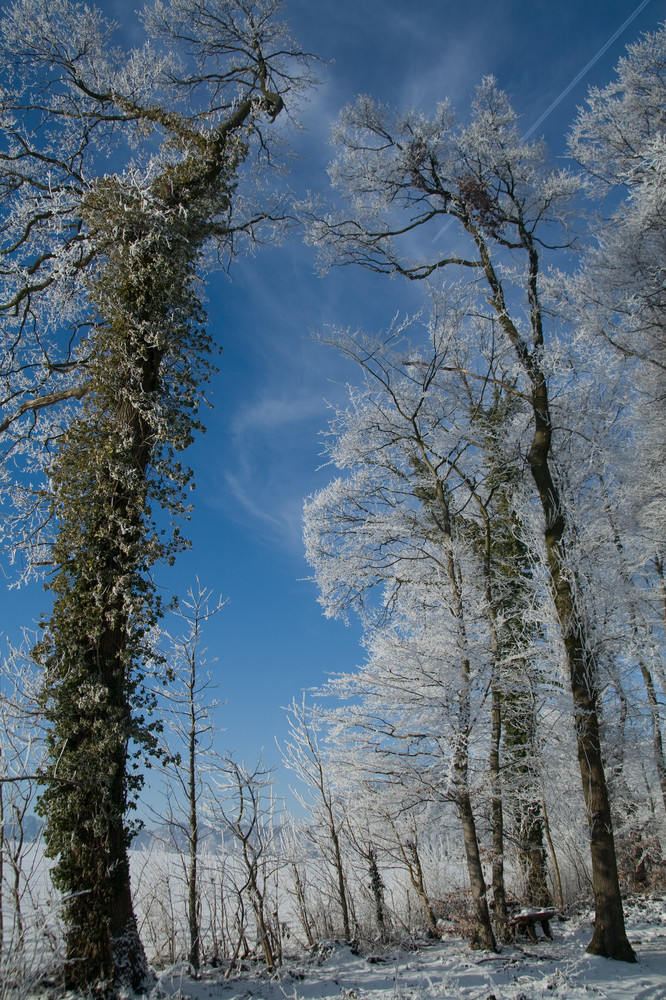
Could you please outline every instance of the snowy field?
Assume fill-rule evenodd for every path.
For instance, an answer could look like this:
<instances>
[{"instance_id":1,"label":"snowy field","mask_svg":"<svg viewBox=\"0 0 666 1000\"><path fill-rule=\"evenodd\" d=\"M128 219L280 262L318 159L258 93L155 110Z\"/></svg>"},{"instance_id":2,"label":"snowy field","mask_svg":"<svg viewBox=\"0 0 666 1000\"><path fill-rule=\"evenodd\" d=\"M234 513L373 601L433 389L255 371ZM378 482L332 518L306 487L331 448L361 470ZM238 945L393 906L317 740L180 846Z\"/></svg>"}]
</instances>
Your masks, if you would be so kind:
<instances>
[{"instance_id":1,"label":"snowy field","mask_svg":"<svg viewBox=\"0 0 666 1000\"><path fill-rule=\"evenodd\" d=\"M550 923L554 941L540 940L536 945L523 938L496 955L470 951L463 939L448 934L442 942L419 938L417 947L394 948L366 945L356 955L348 945L333 941L321 942L316 955L285 955L285 963L273 976L266 973L261 962L246 961L225 981L225 968L205 969L199 982L192 979L185 963L152 965L158 981L145 1000L330 1000L586 1000L666 1000L666 895L648 900L637 898L625 904L629 939L639 959L635 966L587 955L585 949L591 937L591 911L561 921L556 918ZM22 985L16 992L10 983L0 981L0 1000L42 1000L51 994L36 985L57 959L58 948L57 907L51 897L44 860L39 850L30 860L31 882L29 898L38 908L30 915L35 937L31 935L23 959ZM161 929L160 914L146 910L146 899L174 911L171 931L179 941L185 932L175 914L184 919L178 874L178 856L163 852L133 852L133 866L138 892L138 911L145 941L153 963L156 958L151 939ZM12 924L7 911L4 930L10 938ZM41 912L44 922L34 923L35 913ZM173 895L166 891L171 881Z\"/></svg>"},{"instance_id":2,"label":"snowy field","mask_svg":"<svg viewBox=\"0 0 666 1000\"><path fill-rule=\"evenodd\" d=\"M236 974L226 982L221 971L206 972L197 983L188 976L183 965L176 965L159 976L157 995L207 1000L340 1000L545 1000L666 1000L666 900L638 901L627 908L629 938L638 956L638 964L630 965L587 955L585 949L591 935L589 915L551 924L555 940L505 946L498 955L468 951L459 939L424 944L416 950L373 951L355 955L347 945L333 942L321 949L316 959L289 962L273 977L250 970Z\"/></svg>"}]
</instances>

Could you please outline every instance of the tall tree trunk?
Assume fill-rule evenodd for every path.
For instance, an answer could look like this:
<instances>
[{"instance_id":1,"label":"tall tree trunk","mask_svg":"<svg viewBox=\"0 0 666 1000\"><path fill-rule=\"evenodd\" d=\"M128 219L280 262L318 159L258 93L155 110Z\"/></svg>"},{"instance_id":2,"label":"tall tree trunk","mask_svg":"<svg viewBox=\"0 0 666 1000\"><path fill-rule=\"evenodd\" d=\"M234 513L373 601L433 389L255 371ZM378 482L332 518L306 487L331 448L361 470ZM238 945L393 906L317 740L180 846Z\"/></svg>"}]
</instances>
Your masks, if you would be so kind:
<instances>
[{"instance_id":1,"label":"tall tree trunk","mask_svg":"<svg viewBox=\"0 0 666 1000\"><path fill-rule=\"evenodd\" d=\"M111 598L123 579L129 583L136 569L119 554L139 527L129 528L124 499L108 517L122 522L121 538L113 538L113 528L107 527L106 550L96 568L107 599L101 603L102 612L84 593L66 590L56 598L52 623L54 642L46 665L52 697L50 742L53 780L41 800L47 811L46 839L50 854L58 856L54 871L58 886L70 895L66 901L67 944L66 985L71 989L95 988L98 992L113 992L115 983L138 989L146 982L147 965L133 910L128 853L129 833L125 823L127 807L127 749L130 738L138 736L130 703L131 683L128 674L128 621L124 603L127 594ZM91 538L89 546L84 535L81 553L83 559L95 558L96 544ZM101 623L101 634L93 635Z\"/></svg>"},{"instance_id":2,"label":"tall tree trunk","mask_svg":"<svg viewBox=\"0 0 666 1000\"><path fill-rule=\"evenodd\" d=\"M645 685L650 713L653 742L653 752L665 810L666 808L666 763L661 732L659 708L653 680L651 673L645 664L641 662L641 671Z\"/></svg>"},{"instance_id":3,"label":"tall tree trunk","mask_svg":"<svg viewBox=\"0 0 666 1000\"><path fill-rule=\"evenodd\" d=\"M475 926L471 943L471 947L496 951L497 947L491 923L476 828L469 789L469 752L468 748L471 725L470 690L470 661L468 657L465 612L462 591L461 574L454 558L452 521L446 486L431 461L420 436L418 440L422 457L433 478L436 501L436 523L441 534L450 599L457 626L457 637L460 660L460 687L458 693L458 718L453 755L454 787L453 797L462 826L468 871L474 900ZM485 581L488 595L490 586L490 578L486 564ZM491 629L494 654L497 650L496 633Z\"/></svg>"},{"instance_id":4,"label":"tall tree trunk","mask_svg":"<svg viewBox=\"0 0 666 1000\"><path fill-rule=\"evenodd\" d=\"M151 585L145 580L145 567L151 563L146 535L147 475L154 434L143 405L158 392L163 353L143 332L157 319L151 311L152 283L142 277L148 261L130 260L130 249L119 244L103 292L117 295L118 320L99 336L104 347L93 369L94 392L86 402L86 414L66 433L53 479L60 523L53 554L58 571L49 585L56 593L47 639L34 651L46 666L51 768L41 807L47 816L46 837L49 854L57 858L52 873L57 886L66 893L67 959L65 978L68 988L113 993L117 985L138 989L145 985L147 964L133 909L127 848L131 837L126 821L128 801L128 750L131 740L150 745L150 738L137 712L142 703L136 672L144 651L143 636L156 616ZM127 299L136 294L144 309L132 312L133 324L128 325Z\"/></svg>"},{"instance_id":5,"label":"tall tree trunk","mask_svg":"<svg viewBox=\"0 0 666 1000\"><path fill-rule=\"evenodd\" d=\"M486 891L485 879L481 862L475 822L469 795L460 795L456 801L457 811L461 822L475 916L475 926L470 945L472 949L498 951L491 923Z\"/></svg>"},{"instance_id":6,"label":"tall tree trunk","mask_svg":"<svg viewBox=\"0 0 666 1000\"><path fill-rule=\"evenodd\" d=\"M343 932L346 940L351 941L352 937L349 910L347 898L346 883L343 866L339 835L331 807L327 804L327 809L331 841L333 849L333 858L337 889L338 899L340 906L343 923Z\"/></svg>"},{"instance_id":7,"label":"tall tree trunk","mask_svg":"<svg viewBox=\"0 0 666 1000\"><path fill-rule=\"evenodd\" d=\"M564 899L562 883L558 861L553 841L551 836L549 819L545 799L542 798L541 806L544 826L544 832L551 856L555 881L557 890L558 905L562 908L564 905Z\"/></svg>"},{"instance_id":8,"label":"tall tree trunk","mask_svg":"<svg viewBox=\"0 0 666 1000\"><path fill-rule=\"evenodd\" d=\"M133 832L126 820L128 798L141 781L127 765L136 747L153 753L156 743L142 713L150 711L150 699L142 685L141 666L149 654L147 637L162 611L149 571L157 561L171 562L184 545L178 529L162 533L152 521L153 508L162 507L174 518L181 512L189 474L174 457L188 445L197 426L199 391L209 375L209 339L203 327L203 310L192 286L202 245L210 236L222 234L229 217L236 169L248 153L247 122L262 113L274 120L283 108L282 99L266 89L268 68L254 27L248 27L249 64L239 71L247 91L212 131L199 131L197 116L188 119L152 104L143 109L127 98L84 92L120 117L162 128L166 145L180 150L149 183L137 184L138 173L108 174L88 186L80 205L79 227L90 236L88 285L91 315L98 313L87 342L86 383L73 398L85 398L81 414L68 425L50 469L57 534L52 550L54 606L43 641L34 651L46 671L46 716L52 724L48 738L50 760L40 807L47 817L47 850L55 860L51 878L66 895L67 958L65 977L68 988L111 994L120 985L138 989L145 978L146 964L133 911L127 849Z\"/></svg>"},{"instance_id":9,"label":"tall tree trunk","mask_svg":"<svg viewBox=\"0 0 666 1000\"><path fill-rule=\"evenodd\" d=\"M114 982L137 991L145 987L149 976L147 960L139 934L132 898L130 863L128 853L130 837L126 825L128 801L127 772L127 735L132 732L132 711L129 701L129 681L126 667L117 667L125 659L127 627L123 612L123 628L112 633L107 655L102 656L112 668L108 680L108 689L112 694L118 715L122 718L125 737L115 747L113 778L110 785L108 824L108 873L110 894L109 903L109 928Z\"/></svg>"},{"instance_id":10,"label":"tall tree trunk","mask_svg":"<svg viewBox=\"0 0 666 1000\"><path fill-rule=\"evenodd\" d=\"M571 578L565 567L564 545L565 519L558 490L551 475L548 459L550 448L551 430L546 383L540 374L535 380L533 401L535 432L528 460L544 511L546 548L554 601L560 623L567 659L574 706L574 718L580 774L588 822L595 904L595 925L592 939L588 947L590 953L628 962L637 960L626 935L617 866L612 820L602 754L598 713L599 689L597 670L585 631L584 621L577 610Z\"/></svg>"},{"instance_id":11,"label":"tall tree trunk","mask_svg":"<svg viewBox=\"0 0 666 1000\"><path fill-rule=\"evenodd\" d=\"M483 233L468 219L465 227L476 242L491 294L490 302L528 380L533 421L533 436L527 459L543 513L547 564L552 592L565 650L573 699L577 752L589 831L595 911L594 933L588 949L591 953L631 963L637 959L626 936L608 792L603 763L598 715L599 689L597 669L588 639L584 614L577 604L566 556L565 536L567 525L566 511L551 471L552 428L548 384L538 360L544 345L541 309L538 290L539 258L532 236L519 215L517 227L528 261L527 286L532 337L529 347L510 317L501 283L494 269Z\"/></svg>"},{"instance_id":12,"label":"tall tree trunk","mask_svg":"<svg viewBox=\"0 0 666 1000\"><path fill-rule=\"evenodd\" d=\"M492 693L492 707L491 744L489 768L492 791L491 803L493 860L492 868L493 902L499 934L502 939L506 936L507 922L506 894L504 876L504 819L501 789L500 762L500 747L502 726L501 713L501 695L497 687L497 680L495 680Z\"/></svg>"},{"instance_id":13,"label":"tall tree trunk","mask_svg":"<svg viewBox=\"0 0 666 1000\"><path fill-rule=\"evenodd\" d=\"M478 838L469 788L469 739L471 722L470 717L470 662L465 656L462 661L461 684L459 693L458 730L454 747L453 764L455 789L454 800L462 827L468 872L474 905L475 925L470 946L474 949L484 949L496 952L497 947L491 922L486 890L485 878L481 861ZM462 603L459 589L458 596L461 602L460 613L462 617Z\"/></svg>"}]
</instances>

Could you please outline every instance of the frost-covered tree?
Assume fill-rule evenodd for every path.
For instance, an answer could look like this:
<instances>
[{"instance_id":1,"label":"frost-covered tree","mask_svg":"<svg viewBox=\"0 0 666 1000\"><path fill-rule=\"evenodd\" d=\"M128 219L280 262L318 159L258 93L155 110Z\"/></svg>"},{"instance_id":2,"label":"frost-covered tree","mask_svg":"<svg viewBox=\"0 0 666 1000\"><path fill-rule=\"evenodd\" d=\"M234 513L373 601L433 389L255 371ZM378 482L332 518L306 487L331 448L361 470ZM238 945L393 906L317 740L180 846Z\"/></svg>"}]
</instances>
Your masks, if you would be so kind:
<instances>
[{"instance_id":1,"label":"frost-covered tree","mask_svg":"<svg viewBox=\"0 0 666 1000\"><path fill-rule=\"evenodd\" d=\"M352 938L352 922L343 851L343 829L345 825L345 805L336 789L330 770L330 761L320 745L316 712L307 705L304 698L300 704L294 700L288 711L289 737L280 748L285 766L294 773L307 790L304 794L297 792L301 804L310 811L316 839L316 845L330 865L334 886L334 896L341 912L343 934L349 942Z\"/></svg>"},{"instance_id":2,"label":"frost-covered tree","mask_svg":"<svg viewBox=\"0 0 666 1000\"><path fill-rule=\"evenodd\" d=\"M543 269L550 250L571 245L568 221L580 182L569 173L548 169L543 144L522 141L515 113L493 79L485 79L476 92L468 125L458 119L448 103L441 103L432 118L417 114L399 115L365 97L342 111L335 133L340 152L331 169L332 179L349 205L312 223L310 239L320 247L325 265L355 263L380 273L400 274L412 280L443 278L452 271L467 282L475 311L493 329L494 351L508 374L507 386L523 401L520 450L541 515L539 534L573 699L578 761L589 829L596 916L590 952L631 962L635 957L626 936L600 730L601 683L588 610L580 599L571 553L575 546L575 522L558 470L561 438L555 425L553 408L560 350L557 328L549 326Z\"/></svg>"},{"instance_id":3,"label":"frost-covered tree","mask_svg":"<svg viewBox=\"0 0 666 1000\"><path fill-rule=\"evenodd\" d=\"M627 55L618 62L615 80L604 88L592 88L574 124L569 141L571 154L587 169L592 194L620 194L621 202L606 225L601 226L598 248L594 248L582 272L581 291L599 332L623 355L640 360L643 376L648 376L655 403L663 403L664 370L666 366L666 294L664 290L664 272L666 268L666 26L628 47Z\"/></svg>"},{"instance_id":4,"label":"frost-covered tree","mask_svg":"<svg viewBox=\"0 0 666 1000\"><path fill-rule=\"evenodd\" d=\"M438 744L439 783L430 775L424 786L438 789L434 794L456 804L463 829L471 880L479 907L477 933L483 946L494 947L485 908L485 890L470 792L469 763L471 731L480 710L470 708L470 685L493 690L491 766L496 859L495 884L496 904L503 914L502 811L499 747L501 735L501 654L508 664L523 647L514 592L518 570L496 562L506 513L495 497L499 490L498 467L507 475L506 429L496 417L502 410L509 421L510 406L499 388L500 368L491 361L484 377L476 379L472 369L482 370L479 357L472 359L464 322L450 303L446 322L432 321L429 347L420 350L394 332L385 340L339 335L336 344L362 367L363 388L351 390L350 404L331 425L330 457L345 474L307 503L305 516L307 549L327 614L343 614L354 606L366 624L369 662L359 673L359 684L373 691L369 719L382 719L382 696L388 713L396 697L407 713L425 711L435 689L435 704L459 704L457 717L407 718L375 731L387 738L386 759L400 759L403 750L408 763L426 759L405 732ZM405 678L397 664L412 664ZM375 673L377 662L395 663Z\"/></svg>"},{"instance_id":5,"label":"frost-covered tree","mask_svg":"<svg viewBox=\"0 0 666 1000\"><path fill-rule=\"evenodd\" d=\"M271 772L264 769L261 761L252 769L227 757L221 766L216 790L210 802L209 815L230 845L233 858L233 871L229 872L239 904L239 913L245 914L245 899L249 901L255 921L257 947L261 949L267 971L272 972L281 962L281 945L279 911L275 888L278 873L282 865L276 848L280 823L276 801L273 793ZM244 919L238 919L238 937L228 972L230 974L241 951L247 931Z\"/></svg>"},{"instance_id":6,"label":"frost-covered tree","mask_svg":"<svg viewBox=\"0 0 666 1000\"><path fill-rule=\"evenodd\" d=\"M4 482L13 508L3 507L4 524L14 546L22 537L29 570L46 561L53 604L36 655L44 668L49 751L42 802L55 884L66 894L67 986L110 990L117 981L139 987L147 972L132 907L127 849L133 832L125 817L140 779L139 755L154 748L140 664L151 654L148 636L162 609L149 571L157 561L171 561L184 543L175 519L185 512L190 475L177 458L199 426L197 412L211 363L197 284L206 253L228 263L244 237L252 241L261 222L284 214L244 198L245 163L270 161L269 126L284 109L284 99L305 82L304 61L279 19L280 0L158 1L143 17L151 42L127 52L114 44L114 27L98 10L64 0L19 0L6 9L0 30L4 72L0 108L3 131L0 161L3 344L2 379Z\"/></svg>"},{"instance_id":7,"label":"frost-covered tree","mask_svg":"<svg viewBox=\"0 0 666 1000\"><path fill-rule=\"evenodd\" d=\"M158 702L164 722L162 741L164 745L167 815L163 810L160 818L167 823L177 849L182 835L188 845L183 857L187 892L187 915L189 935L188 959L194 976L198 977L201 958L201 899L199 868L202 809L212 769L223 764L216 756L213 747L216 731L212 715L217 703L212 696L212 682L206 659L206 649L202 644L206 623L225 606L226 601L213 599L212 591L202 587L198 579L196 587L191 587L179 603L173 614L183 623L183 632L166 636L170 648L165 657L169 667L167 684L158 695Z\"/></svg>"},{"instance_id":8,"label":"frost-covered tree","mask_svg":"<svg viewBox=\"0 0 666 1000\"><path fill-rule=\"evenodd\" d=\"M627 447L616 459L619 488L611 492L607 487L604 508L612 522L617 580L638 585L627 604L630 623L628 646L640 669L650 710L654 756L663 795L666 774L662 741L663 716L655 690L655 681L663 672L663 658L655 650L655 634L663 640L663 625L649 608L663 602L663 578L666 496L666 439L664 435L664 406L666 391L666 26L644 36L630 47L617 65L615 79L605 88L591 88L585 107L580 110L570 136L570 152L585 168L591 194L610 201L610 216L600 222L598 239L584 258L574 283L574 304L584 316L587 334L609 343L623 362L623 377L628 385L625 421ZM633 529L629 538L623 526L628 521Z\"/></svg>"},{"instance_id":9,"label":"frost-covered tree","mask_svg":"<svg viewBox=\"0 0 666 1000\"><path fill-rule=\"evenodd\" d=\"M33 900L38 890L42 843L33 813L38 789L37 781L44 754L44 729L40 713L41 678L24 647L16 648L10 644L0 663L0 977L9 984L24 980L20 972L24 969L27 979L35 974L28 957L29 949L46 945L35 917Z\"/></svg>"},{"instance_id":10,"label":"frost-covered tree","mask_svg":"<svg viewBox=\"0 0 666 1000\"><path fill-rule=\"evenodd\" d=\"M405 587L391 628L377 630L369 641L368 660L356 674L342 676L334 688L337 694L358 703L339 713L334 734L355 744L355 753L362 756L357 765L369 781L404 787L403 809L418 810L423 802L451 802L455 808L461 829L472 896L471 947L495 950L495 942L489 915L478 828L478 794L484 780L485 762L478 748L484 741L478 718L484 714L483 662L475 643L469 643L462 658L456 642L460 619L450 613L445 595L439 596L427 582L422 586Z\"/></svg>"}]
</instances>

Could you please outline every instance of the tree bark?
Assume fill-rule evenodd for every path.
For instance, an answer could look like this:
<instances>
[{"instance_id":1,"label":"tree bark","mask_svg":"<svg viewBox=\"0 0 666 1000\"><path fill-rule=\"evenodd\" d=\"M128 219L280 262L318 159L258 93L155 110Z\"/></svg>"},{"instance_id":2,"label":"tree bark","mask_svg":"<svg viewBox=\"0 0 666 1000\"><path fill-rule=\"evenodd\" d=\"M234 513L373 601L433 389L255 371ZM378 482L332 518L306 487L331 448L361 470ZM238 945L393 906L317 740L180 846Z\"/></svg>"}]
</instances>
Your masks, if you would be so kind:
<instances>
[{"instance_id":1,"label":"tree bark","mask_svg":"<svg viewBox=\"0 0 666 1000\"><path fill-rule=\"evenodd\" d=\"M567 566L565 540L567 521L565 509L551 470L552 427L548 385L538 360L544 341L538 290L539 259L532 237L522 221L522 209L517 204L519 236L528 258L527 286L532 334L531 351L510 318L501 283L493 267L483 234L469 221L465 226L476 242L492 296L490 301L528 379L533 423L533 437L527 459L543 513L547 563L552 593L565 649L574 704L574 719L579 767L588 822L595 904L595 928L588 952L633 963L636 957L627 939L618 875L611 814L601 749L598 714L599 691L596 665L587 640L584 616L576 604L570 572Z\"/></svg>"},{"instance_id":2,"label":"tree bark","mask_svg":"<svg viewBox=\"0 0 666 1000\"><path fill-rule=\"evenodd\" d=\"M337 891L343 922L343 931L346 941L352 940L350 919L347 898L346 885L338 832L331 807L327 804L327 809L329 824L329 831L333 848L333 856L337 887Z\"/></svg>"},{"instance_id":3,"label":"tree bark","mask_svg":"<svg viewBox=\"0 0 666 1000\"><path fill-rule=\"evenodd\" d=\"M666 761L664 757L664 753L660 722L659 708L654 684L651 673L645 664L641 662L641 671L645 685L650 711L651 724L653 739L653 751L664 807L666 811Z\"/></svg>"},{"instance_id":4,"label":"tree bark","mask_svg":"<svg viewBox=\"0 0 666 1000\"><path fill-rule=\"evenodd\" d=\"M179 546L177 531L172 545L153 542L150 554L145 546L146 516L149 512L149 468L166 432L152 426L153 414L163 402L163 360L170 351L175 358L184 345L203 351L208 345L200 331L201 314L190 288L199 247L207 235L208 214L229 197L225 171L231 175L243 154L240 146L227 150L227 140L254 111L247 100L177 168L168 168L153 182L152 193L165 217L157 223L116 176L104 177L91 189L82 208L88 225L96 234L103 266L91 286L91 300L100 312L98 355L95 360L87 401L102 433L95 438L95 421L73 424L73 440L64 437L60 534L55 550L59 612L51 618L54 707L52 717L56 725L66 723L52 747L53 768L59 768L75 749L79 762L87 753L96 754L100 727L117 734L115 750L109 751L109 773L88 789L85 820L77 807L67 821L72 831L82 821L88 829L80 845L64 846L62 805L65 798L52 788L44 795L45 809L54 834L52 851L59 857L60 887L67 893L68 959L64 975L69 988L112 992L117 984L139 989L146 979L147 965L132 906L126 816L128 790L127 757L129 740L135 739L131 675L145 622L138 625L127 610L133 602L145 610L153 597L145 569L158 558L172 558ZM78 722L76 742L66 730L73 703L65 680L72 655L78 660L83 688L89 681L104 690L103 707L91 711L85 728ZM87 534L70 520L67 473L79 461L80 492L90 500ZM176 450L187 445L193 422L184 405L177 415L182 425L168 442ZM190 923L196 916L196 858L190 880ZM198 964L198 933L193 926L193 968ZM89 626L78 614L84 605L97 625ZM89 869L84 872L77 861L76 850L84 851ZM168 340L174 322L181 324L178 343ZM97 595L87 595L84 579L93 580ZM70 604L79 587L79 606ZM80 781L74 763L73 782Z\"/></svg>"},{"instance_id":5,"label":"tree bark","mask_svg":"<svg viewBox=\"0 0 666 1000\"><path fill-rule=\"evenodd\" d=\"M456 803L458 813L462 826L465 849L475 914L475 926L470 946L473 950L482 949L492 951L498 951L491 923L486 891L485 879L481 862L476 827L470 797L466 794L457 796Z\"/></svg>"},{"instance_id":6,"label":"tree bark","mask_svg":"<svg viewBox=\"0 0 666 1000\"><path fill-rule=\"evenodd\" d=\"M551 429L545 380L540 376L534 386L533 405L535 433L528 459L544 512L546 548L554 601L560 623L567 660L574 706L574 722L577 744L577 753L588 823L595 905L595 925L592 939L587 949L590 953L627 962L636 962L636 956L627 939L619 883L611 813L601 747L598 713L599 692L597 670L586 639L584 623L576 608L571 578L565 569L564 548L565 520L559 493L551 475L548 459L550 449Z\"/></svg>"},{"instance_id":7,"label":"tree bark","mask_svg":"<svg viewBox=\"0 0 666 1000\"><path fill-rule=\"evenodd\" d=\"M375 907L375 916L380 937L383 941L386 935L386 925L384 907L384 885L377 862L377 852L375 848L371 846L368 851L366 858L368 862L368 871L370 882L370 888L373 895Z\"/></svg>"},{"instance_id":8,"label":"tree bark","mask_svg":"<svg viewBox=\"0 0 666 1000\"><path fill-rule=\"evenodd\" d=\"M507 936L507 919L506 896L504 876L504 820L500 772L500 746L502 726L501 711L501 695L497 688L496 679L492 693L491 726L491 745L489 767L492 792L491 803L493 858L492 867L493 903L499 936L503 939Z\"/></svg>"}]
</instances>

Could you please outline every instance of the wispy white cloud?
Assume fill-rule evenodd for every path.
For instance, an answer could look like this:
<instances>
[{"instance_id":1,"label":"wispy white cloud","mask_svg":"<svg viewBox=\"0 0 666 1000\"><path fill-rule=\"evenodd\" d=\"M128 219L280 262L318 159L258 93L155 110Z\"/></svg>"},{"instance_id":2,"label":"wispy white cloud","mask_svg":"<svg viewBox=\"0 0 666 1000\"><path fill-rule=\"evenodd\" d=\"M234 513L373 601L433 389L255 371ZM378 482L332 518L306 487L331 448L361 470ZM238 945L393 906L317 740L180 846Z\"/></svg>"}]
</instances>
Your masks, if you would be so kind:
<instances>
[{"instance_id":1,"label":"wispy white cloud","mask_svg":"<svg viewBox=\"0 0 666 1000\"><path fill-rule=\"evenodd\" d=\"M232 430L235 438L240 441L247 435L255 434L264 435L283 434L286 428L320 415L322 411L322 401L320 396L312 395L306 396L274 395L261 398L239 411L233 419Z\"/></svg>"},{"instance_id":2,"label":"wispy white cloud","mask_svg":"<svg viewBox=\"0 0 666 1000\"><path fill-rule=\"evenodd\" d=\"M243 480L239 475L232 473L225 474L225 480L230 493L246 517L263 522L273 530L283 531L285 524L284 519L276 515L254 499L254 491L249 483ZM259 500L266 500L262 495Z\"/></svg>"}]
</instances>

